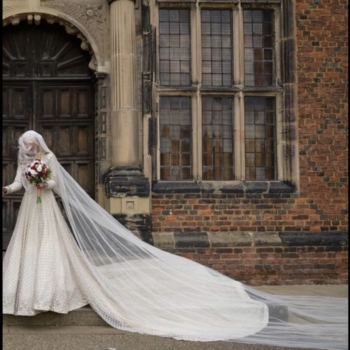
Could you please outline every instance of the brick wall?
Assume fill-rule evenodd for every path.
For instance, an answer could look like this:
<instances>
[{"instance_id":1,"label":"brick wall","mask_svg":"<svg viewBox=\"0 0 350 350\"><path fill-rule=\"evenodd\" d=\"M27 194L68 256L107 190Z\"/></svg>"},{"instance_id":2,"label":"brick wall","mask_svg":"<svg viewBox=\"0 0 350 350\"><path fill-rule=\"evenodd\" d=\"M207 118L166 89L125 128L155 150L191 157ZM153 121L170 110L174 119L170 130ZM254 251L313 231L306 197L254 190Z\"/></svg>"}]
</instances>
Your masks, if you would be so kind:
<instances>
[{"instance_id":1,"label":"brick wall","mask_svg":"<svg viewBox=\"0 0 350 350\"><path fill-rule=\"evenodd\" d=\"M168 251L196 261L250 285L303 284L331 284L348 283L348 233L333 226L316 226L310 214L312 201L308 199L301 200L297 194L273 194L259 193L249 194L189 193L185 194L153 194L153 239L156 246ZM325 230L319 232L319 227Z\"/></svg>"},{"instance_id":2,"label":"brick wall","mask_svg":"<svg viewBox=\"0 0 350 350\"><path fill-rule=\"evenodd\" d=\"M188 248L165 249L165 250L201 263L248 285L284 285L307 284L348 284L348 258L347 247L343 249L338 247L320 246L313 247L305 246L299 247L267 246L265 247L255 247L199 248L194 247Z\"/></svg>"},{"instance_id":3,"label":"brick wall","mask_svg":"<svg viewBox=\"0 0 350 350\"><path fill-rule=\"evenodd\" d=\"M347 218L348 166L347 162L348 156L348 105L347 90L348 68L347 1L341 0L323 0L321 1L298 1L296 5L296 28L298 48L297 57L299 128L300 172L301 189L300 200L309 200L313 201L309 214L321 230L342 230L347 229Z\"/></svg>"},{"instance_id":4,"label":"brick wall","mask_svg":"<svg viewBox=\"0 0 350 350\"><path fill-rule=\"evenodd\" d=\"M309 197L306 189L300 194L268 194L264 193L246 194L200 193L178 194L153 194L152 204L153 208L153 232L218 232L247 231L252 232L279 231L307 232L314 231L347 231L347 206L345 202L347 194L343 193L342 204L340 195L333 197L323 193L324 198L311 185ZM333 187L328 187L328 194Z\"/></svg>"},{"instance_id":5,"label":"brick wall","mask_svg":"<svg viewBox=\"0 0 350 350\"><path fill-rule=\"evenodd\" d=\"M239 280L252 284L347 283L348 179L348 129L347 120L348 116L347 81L348 75L347 0L313 0L296 2L296 21L298 102L300 182L300 192L259 190L254 193L245 189L226 193L214 189L210 191L199 189L191 193L166 193L159 190L152 194L152 220L155 243L159 239L159 246L212 267ZM229 245L225 239L213 247L210 238L215 233L228 236L234 234L238 237L247 234L257 237L271 233L278 235L280 241L272 243L267 241L261 246L254 244L254 238L249 244L237 246L233 241ZM297 237L295 243L286 243L282 236L289 233ZM326 233L333 238L329 241L324 239ZM162 246L162 237L169 242ZM179 244L182 236L187 243ZM304 238L313 235L315 241Z\"/></svg>"}]
</instances>

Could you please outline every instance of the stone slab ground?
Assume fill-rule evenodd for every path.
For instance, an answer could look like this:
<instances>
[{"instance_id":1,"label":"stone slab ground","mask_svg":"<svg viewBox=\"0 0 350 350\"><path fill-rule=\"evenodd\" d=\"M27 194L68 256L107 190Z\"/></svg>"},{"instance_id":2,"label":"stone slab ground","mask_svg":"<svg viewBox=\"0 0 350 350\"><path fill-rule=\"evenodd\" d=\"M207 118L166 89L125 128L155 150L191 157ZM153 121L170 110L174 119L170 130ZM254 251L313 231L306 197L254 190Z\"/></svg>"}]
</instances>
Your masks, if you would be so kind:
<instances>
[{"instance_id":1,"label":"stone slab ground","mask_svg":"<svg viewBox=\"0 0 350 350\"><path fill-rule=\"evenodd\" d=\"M174 339L143 335L117 330L110 327L89 307L85 307L65 315L56 314L51 312L40 314L34 317L20 317L9 315L3 315L3 350L293 350L290 348L282 348L267 346L220 342L214 342L208 343L180 341ZM265 286L256 288L275 294L312 295L319 295L343 297L348 297L348 285L320 285L306 286Z\"/></svg>"}]
</instances>

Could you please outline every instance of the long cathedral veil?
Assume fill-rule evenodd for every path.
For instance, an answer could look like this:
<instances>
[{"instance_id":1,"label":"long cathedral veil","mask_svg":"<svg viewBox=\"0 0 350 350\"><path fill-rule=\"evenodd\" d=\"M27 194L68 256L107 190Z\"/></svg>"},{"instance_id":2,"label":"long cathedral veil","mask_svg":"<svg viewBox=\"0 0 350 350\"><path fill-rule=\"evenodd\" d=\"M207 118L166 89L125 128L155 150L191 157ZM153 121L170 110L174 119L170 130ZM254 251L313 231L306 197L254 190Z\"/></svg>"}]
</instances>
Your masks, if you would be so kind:
<instances>
[{"instance_id":1,"label":"long cathedral veil","mask_svg":"<svg viewBox=\"0 0 350 350\"><path fill-rule=\"evenodd\" d=\"M93 200L88 195L54 158L54 169L57 173L57 186L55 190L62 200L71 230L78 245L83 266L88 266L89 272L80 274L82 288L90 305L107 323L116 328L141 333L194 341L232 341L251 344L320 349L348 349L348 298L342 298L307 296L288 296L272 295L252 288L193 261L165 252L142 241L136 237ZM41 135L30 131L39 141L42 149L46 152L50 152Z\"/></svg>"}]
</instances>

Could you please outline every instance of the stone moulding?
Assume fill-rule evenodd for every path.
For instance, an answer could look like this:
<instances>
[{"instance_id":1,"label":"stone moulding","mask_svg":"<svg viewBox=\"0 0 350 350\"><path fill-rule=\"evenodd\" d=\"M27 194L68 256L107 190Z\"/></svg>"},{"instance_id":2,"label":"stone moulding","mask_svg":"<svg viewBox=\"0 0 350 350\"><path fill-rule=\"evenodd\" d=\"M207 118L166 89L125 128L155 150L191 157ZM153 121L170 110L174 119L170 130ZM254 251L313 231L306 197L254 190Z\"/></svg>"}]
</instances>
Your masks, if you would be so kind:
<instances>
[{"instance_id":1,"label":"stone moulding","mask_svg":"<svg viewBox=\"0 0 350 350\"><path fill-rule=\"evenodd\" d=\"M193 232L189 233L173 232L155 232L153 236L154 245L160 248L168 249L185 248L219 248L242 247L251 247L282 246L287 247L291 246L298 247L306 246L319 247L324 246L333 249L340 249L345 250L348 245L348 232L335 232L331 233L319 232Z\"/></svg>"},{"instance_id":2,"label":"stone moulding","mask_svg":"<svg viewBox=\"0 0 350 350\"><path fill-rule=\"evenodd\" d=\"M82 34L80 30L76 28L72 23L61 18L49 14L37 13L33 14L29 13L22 13L12 17L8 21L7 19L3 20L3 27L10 24L15 25L21 21L25 21L27 20L29 24L33 24L33 18L35 24L40 24L42 18L50 24L57 23L63 26L69 35L74 35L82 41L80 46L83 51L88 51L92 57L91 61L89 64L89 69L96 70L97 64L95 54L91 47L87 38Z\"/></svg>"},{"instance_id":3,"label":"stone moulding","mask_svg":"<svg viewBox=\"0 0 350 350\"><path fill-rule=\"evenodd\" d=\"M157 193L211 193L215 192L222 193L239 193L243 194L254 193L267 193L271 194L284 193L294 193L296 189L294 185L286 182L278 181L238 181L222 183L208 182L175 182L153 181L152 188L152 192Z\"/></svg>"},{"instance_id":4,"label":"stone moulding","mask_svg":"<svg viewBox=\"0 0 350 350\"><path fill-rule=\"evenodd\" d=\"M10 1L4 1L2 6L3 12L11 10L16 8L23 7L27 4L27 0L12 0Z\"/></svg>"},{"instance_id":5,"label":"stone moulding","mask_svg":"<svg viewBox=\"0 0 350 350\"><path fill-rule=\"evenodd\" d=\"M150 191L150 186L149 181L141 172L141 168L127 167L120 167L119 170L110 173L106 176L105 181L105 192L108 197L113 197L118 198L134 196L143 197L149 197Z\"/></svg>"},{"instance_id":6,"label":"stone moulding","mask_svg":"<svg viewBox=\"0 0 350 350\"><path fill-rule=\"evenodd\" d=\"M90 64L90 69L101 71L108 73L109 69L108 64L109 59L106 50L108 46L106 42L106 35L109 23L108 10L103 11L103 5L78 4L71 2L59 1L55 1L13 0L3 2L3 26L10 24L15 25L21 21L26 20L30 23L39 24L41 19L45 20L49 23L58 23L66 28L66 33L77 36L82 42L80 47L84 50L89 51L92 57Z\"/></svg>"},{"instance_id":7,"label":"stone moulding","mask_svg":"<svg viewBox=\"0 0 350 350\"><path fill-rule=\"evenodd\" d=\"M108 22L108 16L102 8L102 4L100 5L82 4L77 4L72 2L60 1L46 1L42 2L43 6L55 9L67 14L75 19L84 26L89 33L95 40L102 57L106 57L104 45L106 38L106 25Z\"/></svg>"}]
</instances>

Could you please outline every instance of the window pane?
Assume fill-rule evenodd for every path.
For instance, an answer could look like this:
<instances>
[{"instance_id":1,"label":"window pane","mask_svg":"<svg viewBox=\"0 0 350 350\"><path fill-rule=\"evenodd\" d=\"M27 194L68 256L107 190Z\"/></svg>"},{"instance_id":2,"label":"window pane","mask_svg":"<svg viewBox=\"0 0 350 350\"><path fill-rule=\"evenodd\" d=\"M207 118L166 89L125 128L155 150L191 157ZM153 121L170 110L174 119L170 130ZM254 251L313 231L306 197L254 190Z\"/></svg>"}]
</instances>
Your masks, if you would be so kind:
<instances>
[{"instance_id":1,"label":"window pane","mask_svg":"<svg viewBox=\"0 0 350 350\"><path fill-rule=\"evenodd\" d=\"M159 54L160 80L160 84L164 86L186 86L190 85L190 23L189 10L185 9L180 10L172 9L161 9L159 12Z\"/></svg>"},{"instance_id":2,"label":"window pane","mask_svg":"<svg viewBox=\"0 0 350 350\"><path fill-rule=\"evenodd\" d=\"M232 66L233 62L232 53L233 46L232 37L232 16L230 10L202 10L201 14L202 26L202 79L203 85L212 86L232 86Z\"/></svg>"},{"instance_id":3,"label":"window pane","mask_svg":"<svg viewBox=\"0 0 350 350\"><path fill-rule=\"evenodd\" d=\"M202 166L203 180L234 180L234 160L233 137L233 123L232 98L203 97L202 104Z\"/></svg>"},{"instance_id":4,"label":"window pane","mask_svg":"<svg viewBox=\"0 0 350 350\"><path fill-rule=\"evenodd\" d=\"M245 163L246 167L245 176L245 180L275 180L275 173L275 98L255 97L246 97L245 100Z\"/></svg>"},{"instance_id":5,"label":"window pane","mask_svg":"<svg viewBox=\"0 0 350 350\"><path fill-rule=\"evenodd\" d=\"M161 97L160 102L160 115L159 119L160 135L160 156L161 180L175 181L180 180L191 180L191 131L192 127L191 114L191 102L189 97Z\"/></svg>"},{"instance_id":6,"label":"window pane","mask_svg":"<svg viewBox=\"0 0 350 350\"><path fill-rule=\"evenodd\" d=\"M273 85L274 79L274 63L275 52L273 42L274 42L273 11L269 10L246 10L244 13L244 42L245 76L245 85L250 86L269 86Z\"/></svg>"}]
</instances>

